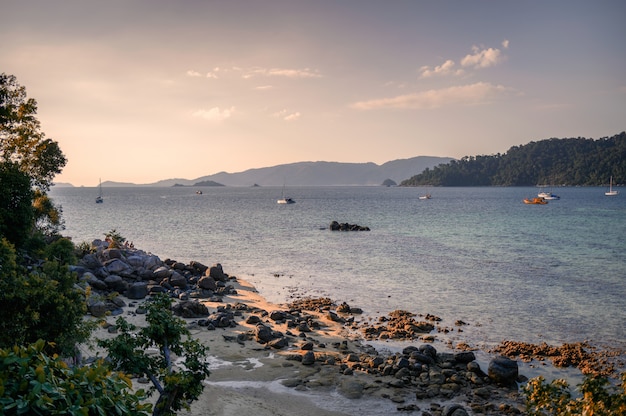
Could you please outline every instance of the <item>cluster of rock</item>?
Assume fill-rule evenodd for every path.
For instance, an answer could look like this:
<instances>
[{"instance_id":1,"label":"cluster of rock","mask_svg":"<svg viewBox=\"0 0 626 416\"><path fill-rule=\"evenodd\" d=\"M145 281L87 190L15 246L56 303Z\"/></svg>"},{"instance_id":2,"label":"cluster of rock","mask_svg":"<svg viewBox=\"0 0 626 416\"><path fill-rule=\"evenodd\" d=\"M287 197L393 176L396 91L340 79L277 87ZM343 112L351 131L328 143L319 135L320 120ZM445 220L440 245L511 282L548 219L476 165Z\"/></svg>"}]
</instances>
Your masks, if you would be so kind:
<instances>
[{"instance_id":1,"label":"cluster of rock","mask_svg":"<svg viewBox=\"0 0 626 416\"><path fill-rule=\"evenodd\" d=\"M72 266L72 270L77 273L81 284L91 287L91 294L87 300L88 310L92 315L100 317L108 313L119 314L125 302L114 294L124 295L129 299L140 300L157 293L167 293L171 296L183 300L194 298L220 301L222 296L235 293L234 287L228 284L230 278L223 270L219 263L209 267L194 261L187 264L168 259L162 260L156 256L137 249L124 247L120 248L110 247L108 241L94 240L91 245L91 251L83 256L76 266ZM190 312L188 303L185 313L181 309L181 314L190 317L205 316L205 310ZM201 304L197 302L200 306L192 306L201 309Z\"/></svg>"},{"instance_id":2,"label":"cluster of rock","mask_svg":"<svg viewBox=\"0 0 626 416\"><path fill-rule=\"evenodd\" d=\"M327 345L315 339L315 332L328 326L326 321L351 323L352 319L344 314L352 310L360 312L358 308L350 308L346 303L334 306L328 298L322 298L318 300L306 299L289 304L285 310L267 311L241 304L228 305L221 310L229 310L234 321L237 311L247 325L252 325L253 329L228 339L243 344L247 341L255 341L270 349L281 350L288 360L297 362L307 369L300 372L301 376L283 381L286 386L301 389L325 386L336 386L344 397L357 398L375 391L384 391L383 396L401 404L409 392L419 401L437 400L446 401L462 396L474 412L485 414L519 414L523 405L513 406L506 404L497 405L493 402L501 398L505 402L511 402L510 396L516 396L519 378L517 362L504 357L498 357L492 360L486 373L481 370L473 352L440 353L430 344L406 347L401 353L382 355L375 349L347 339ZM463 416L468 414L459 404L431 410L432 414ZM398 410L415 411L416 405L398 406ZM286 325L286 332L275 330L274 325ZM306 308L321 314L320 318L307 312ZM243 313L251 313L246 318Z\"/></svg>"},{"instance_id":3,"label":"cluster of rock","mask_svg":"<svg viewBox=\"0 0 626 416\"><path fill-rule=\"evenodd\" d=\"M573 366L579 368L583 374L590 374L605 377L615 376L617 367L615 363L611 360L612 356L617 356L624 353L616 350L612 352L604 351L598 351L586 342L566 343L560 346L551 346L546 343L536 344L514 341L504 341L490 351L511 358L515 358L525 362L529 362L535 359L541 361L548 359L557 367L568 367Z\"/></svg>"},{"instance_id":4,"label":"cluster of rock","mask_svg":"<svg viewBox=\"0 0 626 416\"><path fill-rule=\"evenodd\" d=\"M331 231L370 231L370 228L365 226L361 226L357 224L341 223L340 223L336 221L332 221L329 227Z\"/></svg>"},{"instance_id":5,"label":"cluster of rock","mask_svg":"<svg viewBox=\"0 0 626 416\"><path fill-rule=\"evenodd\" d=\"M284 384L299 390L319 386L335 386L344 397L357 398L374 391L399 404L398 410L411 411L421 410L414 405L401 406L408 394L423 402L433 401L425 414L449 416L467 416L468 412L459 404L437 405L436 400L447 402L460 397L477 414L519 414L521 406L494 403L498 401L505 403L517 402L518 363L506 357L498 357L491 361L487 373L482 371L472 352L442 353L429 344L407 346L401 353L383 355L372 348L347 339L327 345L315 339L315 333L334 323L354 326L354 315L363 312L344 303L337 305L327 298L298 300L280 310L267 311L243 303L221 304L213 312L201 301L222 302L222 296L236 294L235 289L227 283L237 280L225 274L220 264L208 267L196 262L185 264L171 260L162 261L156 256L136 249L112 248L104 241L94 240L91 252L85 255L73 269L83 283L89 285L94 293L88 297L89 312L94 316L121 313L125 303L117 294L139 300L153 294L165 293L180 300L173 305L174 314L191 319L188 326L200 329L234 328L245 323L249 330L222 333L223 339L244 345L249 341L280 352L288 361L303 366L297 378L285 380ZM423 334L433 330L436 317L428 316L426 322L416 322L410 313L397 311L375 325L366 327L363 332L371 337L413 340L416 334Z\"/></svg>"}]
</instances>

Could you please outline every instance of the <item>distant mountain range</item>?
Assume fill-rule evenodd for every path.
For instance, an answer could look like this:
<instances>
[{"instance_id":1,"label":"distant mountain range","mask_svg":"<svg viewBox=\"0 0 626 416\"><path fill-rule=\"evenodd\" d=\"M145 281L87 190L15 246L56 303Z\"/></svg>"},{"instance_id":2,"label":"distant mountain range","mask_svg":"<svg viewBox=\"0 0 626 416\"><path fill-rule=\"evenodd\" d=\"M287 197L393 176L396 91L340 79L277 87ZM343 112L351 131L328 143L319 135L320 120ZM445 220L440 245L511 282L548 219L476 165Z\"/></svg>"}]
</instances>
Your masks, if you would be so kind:
<instances>
[{"instance_id":1,"label":"distant mountain range","mask_svg":"<svg viewBox=\"0 0 626 416\"><path fill-rule=\"evenodd\" d=\"M315 162L300 162L269 167L252 169L236 173L222 172L193 179L167 179L148 184L140 184L106 181L101 184L106 187L151 186L157 187L184 186L281 186L285 185L290 186L368 186L381 185L388 180L398 183L420 173L426 169L450 162L454 158L442 157L419 156L414 158L393 160L380 165L371 162L367 163L348 163L319 161Z\"/></svg>"}]
</instances>

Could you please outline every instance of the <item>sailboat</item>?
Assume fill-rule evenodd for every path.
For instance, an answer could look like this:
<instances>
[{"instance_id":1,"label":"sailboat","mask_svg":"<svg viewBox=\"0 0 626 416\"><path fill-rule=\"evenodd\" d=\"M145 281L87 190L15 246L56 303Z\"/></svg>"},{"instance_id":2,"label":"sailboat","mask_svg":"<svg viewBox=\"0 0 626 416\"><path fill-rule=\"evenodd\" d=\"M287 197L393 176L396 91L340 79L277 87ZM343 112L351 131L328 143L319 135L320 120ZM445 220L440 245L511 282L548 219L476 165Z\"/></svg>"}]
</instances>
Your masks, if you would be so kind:
<instances>
[{"instance_id":1,"label":"sailboat","mask_svg":"<svg viewBox=\"0 0 626 416\"><path fill-rule=\"evenodd\" d=\"M608 196L614 196L618 195L618 191L612 189L612 175L610 178L610 184L609 191L605 192L605 195Z\"/></svg>"},{"instance_id":2,"label":"sailboat","mask_svg":"<svg viewBox=\"0 0 626 416\"><path fill-rule=\"evenodd\" d=\"M289 197L285 197L284 186L283 184L282 195L281 193L281 198L277 200L277 203L280 204L291 204L296 203L294 202L296 201Z\"/></svg>"},{"instance_id":3,"label":"sailboat","mask_svg":"<svg viewBox=\"0 0 626 416\"><path fill-rule=\"evenodd\" d=\"M104 199L103 201L102 192L101 181L100 179L99 186L99 193L97 197L95 198L95 202L98 203L103 203Z\"/></svg>"}]
</instances>

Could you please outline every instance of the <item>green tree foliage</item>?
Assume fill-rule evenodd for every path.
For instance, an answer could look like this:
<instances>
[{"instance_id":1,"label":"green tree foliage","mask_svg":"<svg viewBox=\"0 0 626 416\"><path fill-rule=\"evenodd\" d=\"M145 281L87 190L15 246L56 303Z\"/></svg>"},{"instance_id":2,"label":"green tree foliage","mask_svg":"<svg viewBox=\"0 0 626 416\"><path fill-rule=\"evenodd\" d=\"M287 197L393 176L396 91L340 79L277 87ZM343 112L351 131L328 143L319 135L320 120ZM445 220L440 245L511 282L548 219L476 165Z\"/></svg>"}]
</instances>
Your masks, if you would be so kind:
<instances>
[{"instance_id":1,"label":"green tree foliage","mask_svg":"<svg viewBox=\"0 0 626 416\"><path fill-rule=\"evenodd\" d=\"M30 180L27 175L20 171L17 165L8 161L7 163L0 163L0 237L4 237L17 246L22 247L27 241L31 234L34 218L34 211L32 205L34 194L30 184Z\"/></svg>"},{"instance_id":2,"label":"green tree foliage","mask_svg":"<svg viewBox=\"0 0 626 416\"><path fill-rule=\"evenodd\" d=\"M43 415L106 416L110 415L129 416L148 416L152 405L142 403L146 393L142 390L132 392L130 379L125 374L113 372L101 361L88 366L69 366L56 355L49 356L45 353L46 343L41 340L27 346L0 349L0 416L25 415Z\"/></svg>"},{"instance_id":3,"label":"green tree foliage","mask_svg":"<svg viewBox=\"0 0 626 416\"><path fill-rule=\"evenodd\" d=\"M524 387L524 393L526 397L528 416L563 416L586 415L603 416L626 415L626 372L622 376L621 386L612 386L605 377L587 376L579 387L581 397L573 398L567 382L561 379L557 379L548 384L543 377L532 378Z\"/></svg>"},{"instance_id":4,"label":"green tree foliage","mask_svg":"<svg viewBox=\"0 0 626 416\"><path fill-rule=\"evenodd\" d=\"M15 77L1 73L0 78L0 314L0 348L24 345L43 339L54 345L54 351L69 356L74 356L76 344L87 340L91 327L82 320L86 309L83 295L76 287L76 276L69 271L69 265L75 261L73 244L68 240L59 237L58 232L62 227L61 211L55 206L46 193L54 176L60 172L66 161L56 142L46 139L40 128L36 115L37 105L35 100L27 98L25 88L18 84Z\"/></svg>"},{"instance_id":5,"label":"green tree foliage","mask_svg":"<svg viewBox=\"0 0 626 416\"><path fill-rule=\"evenodd\" d=\"M40 129L40 123L36 117L37 109L37 102L33 99L27 97L26 89L18 83L15 76L2 73L0 77L0 162L14 162L30 179L33 186L45 192L51 187L54 176L61 172L67 161L56 141L45 138L45 134Z\"/></svg>"},{"instance_id":6,"label":"green tree foliage","mask_svg":"<svg viewBox=\"0 0 626 416\"><path fill-rule=\"evenodd\" d=\"M612 137L595 140L582 138L552 139L528 143L527 145L511 147L507 153L488 156L469 156L426 170L420 174L401 182L399 186L534 186L540 184L546 184L577 186L608 184L609 177L613 176L617 181L626 181L626 131Z\"/></svg>"},{"instance_id":7,"label":"green tree foliage","mask_svg":"<svg viewBox=\"0 0 626 416\"><path fill-rule=\"evenodd\" d=\"M171 299L166 295L162 294L154 297L147 303L146 326L139 329L121 317L117 319L118 336L109 340L101 340L97 343L108 350L109 358L116 368L131 374L148 377L153 385L152 391L156 390L159 394L153 413L154 416L167 415L175 415L178 410L189 408L188 403L197 399L203 390L203 380L209 376L208 363L204 360L208 349L190 336L183 320L174 316L171 309ZM145 352L150 348L157 348L161 355L152 355ZM179 365L173 365L173 355L179 357L183 362Z\"/></svg>"},{"instance_id":8,"label":"green tree foliage","mask_svg":"<svg viewBox=\"0 0 626 416\"><path fill-rule=\"evenodd\" d=\"M51 259L44 260L40 266L33 266L28 270L19 264L14 246L3 238L0 242L0 310L3 317L0 321L0 348L7 348L16 345L25 345L41 339L54 343L55 352L68 356L74 356L76 344L87 340L91 331L91 325L83 320L86 308L84 295L75 286L77 277L69 271L68 262L73 261L73 246L69 240L61 239L45 248Z\"/></svg>"}]
</instances>

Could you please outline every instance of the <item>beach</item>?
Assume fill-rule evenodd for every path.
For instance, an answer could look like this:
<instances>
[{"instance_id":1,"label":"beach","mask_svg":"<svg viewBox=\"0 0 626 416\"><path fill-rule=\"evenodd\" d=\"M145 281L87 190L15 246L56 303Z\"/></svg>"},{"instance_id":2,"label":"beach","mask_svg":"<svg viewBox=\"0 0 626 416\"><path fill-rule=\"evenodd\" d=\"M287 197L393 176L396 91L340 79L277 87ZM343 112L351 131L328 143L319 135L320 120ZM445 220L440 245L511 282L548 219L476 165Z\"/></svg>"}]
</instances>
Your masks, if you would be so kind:
<instances>
[{"instance_id":1,"label":"beach","mask_svg":"<svg viewBox=\"0 0 626 416\"><path fill-rule=\"evenodd\" d=\"M300 309L302 314L311 325L302 333L286 320L274 320L272 312L289 310L293 313L293 305L275 305L260 296L256 289L247 281L231 277L228 281L229 293L218 300L201 300L211 313L227 310L235 311L233 323L226 327L210 329L200 325L198 318L184 318L192 336L209 347L211 374L205 382L205 390L198 400L192 403L189 411L182 411L179 415L255 415L259 416L316 415L328 416L351 415L416 414L427 411L431 414L442 414L453 405L462 406L470 414L501 414L503 408L515 413L524 409L518 390L484 383L483 397L457 392L440 394L421 400L416 399L416 387L394 374L383 375L360 364L368 357L382 357L363 338L350 321L353 316L347 312L339 322L327 300L302 299L297 305L309 305L309 310ZM254 334L259 321L285 336L289 341L287 346L273 347L255 340ZM122 317L139 327L145 324L144 315L135 312L142 302L122 297L125 303ZM118 316L110 315L94 334L95 338L108 338L116 335L111 329ZM315 356L314 362L304 365L303 356L308 353ZM138 379L133 379L134 387L147 389L149 385L142 385ZM417 346L425 343L415 340L405 344ZM433 345L432 337L426 333L427 345ZM477 413L471 413L471 406L483 409Z\"/></svg>"},{"instance_id":2,"label":"beach","mask_svg":"<svg viewBox=\"0 0 626 416\"><path fill-rule=\"evenodd\" d=\"M173 299L172 312L184 320L192 338L209 347L207 359L211 371L202 394L183 415L343 415L348 416L402 414L445 416L519 414L524 412L524 401L520 386L531 377L542 375L548 380L556 378L581 380L581 371L616 371L615 363L623 365L624 351L618 350L601 352L583 342L550 347L515 341L503 342L498 348L488 351L463 341L465 322L458 320L451 326L432 314L419 315L399 309L376 319L364 314L358 305L335 302L331 297L308 297L306 292L295 294L287 304L270 303L249 281L227 274L218 262L210 267L197 262L184 263L169 259L162 260L157 256L132 247L111 247L111 241L93 240L90 249L73 269L78 273L80 283L91 287L87 301L89 313L102 323L92 336L95 340L116 336L116 320L121 316L137 327L145 325L145 303L153 294L166 293ZM132 388L149 389L148 381L135 377ZM82 351L86 357L94 351Z\"/></svg>"}]
</instances>

